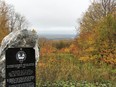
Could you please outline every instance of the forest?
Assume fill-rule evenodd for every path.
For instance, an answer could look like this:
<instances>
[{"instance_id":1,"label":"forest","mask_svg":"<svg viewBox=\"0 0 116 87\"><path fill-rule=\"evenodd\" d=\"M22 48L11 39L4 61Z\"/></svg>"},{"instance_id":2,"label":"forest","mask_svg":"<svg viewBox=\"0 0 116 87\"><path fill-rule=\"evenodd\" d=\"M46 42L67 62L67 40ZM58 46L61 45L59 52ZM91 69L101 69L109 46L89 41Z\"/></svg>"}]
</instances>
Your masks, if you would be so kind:
<instances>
[{"instance_id":1,"label":"forest","mask_svg":"<svg viewBox=\"0 0 116 87\"><path fill-rule=\"evenodd\" d=\"M116 0L94 0L90 5L86 12L82 14L84 15L79 19L78 23L79 25L79 35L77 35L74 39L64 40L49 40L45 38L39 38L40 54L39 62L38 63L36 67L36 78L37 84L36 82L37 87L116 87ZM4 37L15 29L23 29L28 27L28 23L24 16L20 15L20 14L15 12L13 6L9 5L2 1L0 1L0 43Z\"/></svg>"}]
</instances>

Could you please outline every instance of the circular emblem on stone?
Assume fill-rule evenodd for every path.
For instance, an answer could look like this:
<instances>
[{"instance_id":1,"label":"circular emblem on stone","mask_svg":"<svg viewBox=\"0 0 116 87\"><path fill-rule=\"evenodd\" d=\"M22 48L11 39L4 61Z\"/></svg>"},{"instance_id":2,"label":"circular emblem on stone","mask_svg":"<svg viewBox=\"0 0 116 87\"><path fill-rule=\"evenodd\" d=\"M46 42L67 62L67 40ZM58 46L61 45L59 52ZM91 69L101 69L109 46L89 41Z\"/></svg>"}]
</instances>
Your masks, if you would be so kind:
<instances>
[{"instance_id":1,"label":"circular emblem on stone","mask_svg":"<svg viewBox=\"0 0 116 87\"><path fill-rule=\"evenodd\" d=\"M20 63L24 63L22 62L26 60L26 53L23 51L18 51L16 55L16 58Z\"/></svg>"}]
</instances>

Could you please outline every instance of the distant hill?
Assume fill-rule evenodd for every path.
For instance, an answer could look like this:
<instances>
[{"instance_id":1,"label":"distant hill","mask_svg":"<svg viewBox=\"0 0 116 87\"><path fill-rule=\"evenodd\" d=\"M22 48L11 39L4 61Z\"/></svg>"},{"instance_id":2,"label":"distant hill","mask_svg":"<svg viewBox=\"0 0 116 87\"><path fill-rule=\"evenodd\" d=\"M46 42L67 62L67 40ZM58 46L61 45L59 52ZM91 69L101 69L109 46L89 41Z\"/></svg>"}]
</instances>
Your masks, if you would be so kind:
<instances>
[{"instance_id":1,"label":"distant hill","mask_svg":"<svg viewBox=\"0 0 116 87\"><path fill-rule=\"evenodd\" d=\"M70 39L74 39L76 35L72 34L41 34L40 33L39 38L46 38L52 40L57 40Z\"/></svg>"}]
</instances>

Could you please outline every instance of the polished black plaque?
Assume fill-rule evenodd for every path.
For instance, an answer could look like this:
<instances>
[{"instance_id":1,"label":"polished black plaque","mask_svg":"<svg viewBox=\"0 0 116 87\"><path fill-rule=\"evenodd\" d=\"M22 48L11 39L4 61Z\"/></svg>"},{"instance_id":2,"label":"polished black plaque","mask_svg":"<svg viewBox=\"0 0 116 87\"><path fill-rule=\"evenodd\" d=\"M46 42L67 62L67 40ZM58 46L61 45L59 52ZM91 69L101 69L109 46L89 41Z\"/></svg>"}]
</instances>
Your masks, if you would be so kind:
<instances>
[{"instance_id":1,"label":"polished black plaque","mask_svg":"<svg viewBox=\"0 0 116 87\"><path fill-rule=\"evenodd\" d=\"M35 73L35 50L32 48L9 48L6 52L6 66L5 64L6 70L6 87L36 87L35 84L35 78L36 80Z\"/></svg>"}]
</instances>

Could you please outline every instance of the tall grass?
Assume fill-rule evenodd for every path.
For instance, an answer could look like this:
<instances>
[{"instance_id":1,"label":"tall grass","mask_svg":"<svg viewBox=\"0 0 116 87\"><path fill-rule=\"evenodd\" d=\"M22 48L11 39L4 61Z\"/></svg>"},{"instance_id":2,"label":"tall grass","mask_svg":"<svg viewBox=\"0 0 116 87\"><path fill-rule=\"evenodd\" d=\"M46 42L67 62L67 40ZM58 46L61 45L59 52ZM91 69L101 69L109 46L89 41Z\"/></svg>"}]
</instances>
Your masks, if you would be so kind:
<instances>
[{"instance_id":1,"label":"tall grass","mask_svg":"<svg viewBox=\"0 0 116 87\"><path fill-rule=\"evenodd\" d=\"M70 54L63 54L59 53L61 54L53 54L45 55L41 57L37 67L37 83L38 87L42 87L42 85L49 84L51 83L53 86L53 82L54 84L58 83L63 82L66 84L68 84L64 82L70 81L68 82L71 82L71 84L77 83L78 82L80 83L84 81L84 82L93 83L93 84L98 83L107 83L114 84L116 81L116 71L115 67L113 70L112 66L102 63L100 64L95 64L95 63L91 61L92 62L84 62L77 60L79 59ZM76 80L77 82L75 83ZM47 85L46 87L48 87ZM76 87L75 85L74 87Z\"/></svg>"}]
</instances>

